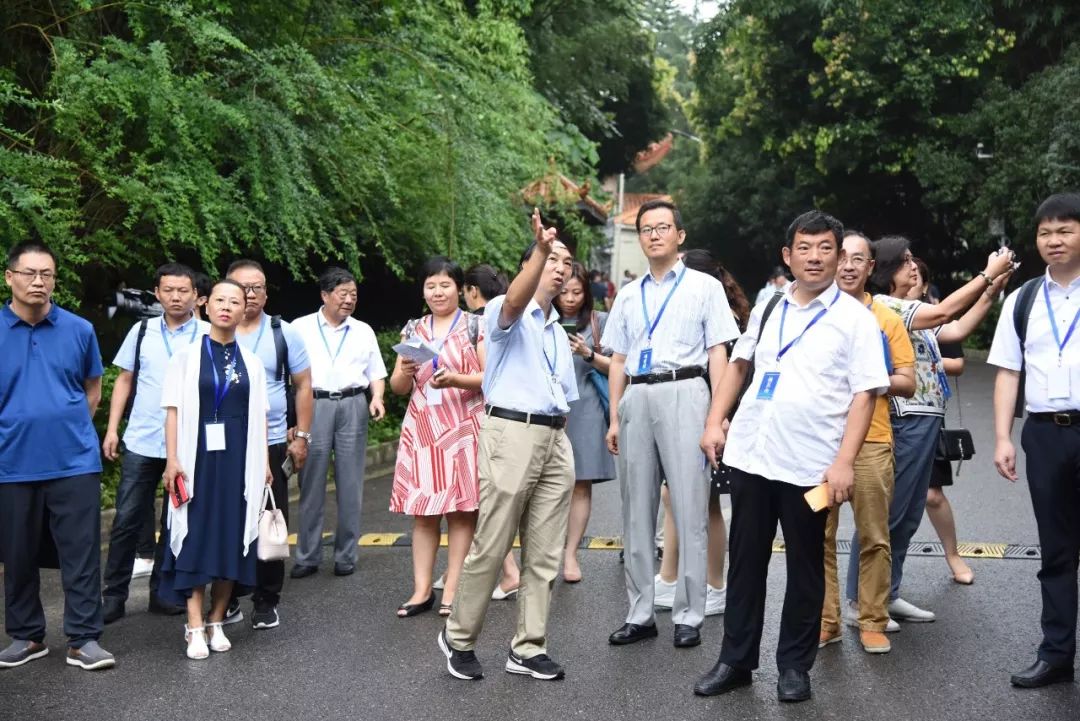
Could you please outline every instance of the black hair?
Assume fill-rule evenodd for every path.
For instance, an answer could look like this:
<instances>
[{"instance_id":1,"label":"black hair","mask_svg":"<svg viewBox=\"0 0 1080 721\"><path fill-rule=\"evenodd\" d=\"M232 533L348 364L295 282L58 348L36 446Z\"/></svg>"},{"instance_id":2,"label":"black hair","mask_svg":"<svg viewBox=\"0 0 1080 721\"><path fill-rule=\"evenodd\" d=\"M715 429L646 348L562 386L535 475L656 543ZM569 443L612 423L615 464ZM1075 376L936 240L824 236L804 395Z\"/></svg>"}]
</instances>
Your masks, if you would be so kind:
<instances>
[{"instance_id":1,"label":"black hair","mask_svg":"<svg viewBox=\"0 0 1080 721\"><path fill-rule=\"evenodd\" d=\"M779 277L787 278L787 270L782 266L778 266L780 265L774 267L769 276L768 280L773 280Z\"/></svg>"},{"instance_id":2,"label":"black hair","mask_svg":"<svg viewBox=\"0 0 1080 721\"><path fill-rule=\"evenodd\" d=\"M1034 220L1036 225L1049 220L1071 220L1080 222L1080 193L1058 193L1050 196L1041 203L1035 214Z\"/></svg>"},{"instance_id":3,"label":"black hair","mask_svg":"<svg viewBox=\"0 0 1080 721\"><path fill-rule=\"evenodd\" d=\"M861 231L854 229L846 229L842 238L846 239L849 237L858 237L865 240L869 250L871 260L876 260L874 243L866 234Z\"/></svg>"},{"instance_id":4,"label":"black hair","mask_svg":"<svg viewBox=\"0 0 1080 721\"><path fill-rule=\"evenodd\" d=\"M246 291L240 283L230 278L226 277L213 282L207 295L210 295L213 291L213 289L220 285L230 285L240 289L246 299Z\"/></svg>"},{"instance_id":5,"label":"black hair","mask_svg":"<svg viewBox=\"0 0 1080 721\"><path fill-rule=\"evenodd\" d=\"M191 282L193 290L196 288L196 276L195 271L188 266L180 263L168 263L159 267L156 271L154 285L155 288L159 287L162 279L167 276L180 277L187 277Z\"/></svg>"},{"instance_id":6,"label":"black hair","mask_svg":"<svg viewBox=\"0 0 1080 721\"><path fill-rule=\"evenodd\" d=\"M537 243L533 240L522 254L519 260L518 268L523 267L530 258L537 247ZM556 241L562 244L570 253L573 258L573 252L563 241L556 239Z\"/></svg>"},{"instance_id":7,"label":"black hair","mask_svg":"<svg viewBox=\"0 0 1080 721\"><path fill-rule=\"evenodd\" d=\"M591 291L591 287L585 266L577 261L573 261L571 273L566 282L574 278L578 279L583 288L583 302L576 319L577 323L577 330L581 330L591 323L592 313L594 309L594 299ZM553 303L560 314L565 317L560 302L561 294L553 299ZM599 339L594 339L594 343L599 343Z\"/></svg>"},{"instance_id":8,"label":"black hair","mask_svg":"<svg viewBox=\"0 0 1080 721\"><path fill-rule=\"evenodd\" d=\"M329 267L318 277L318 284L321 292L332 293L339 286L344 284L356 282L354 276L347 270L337 267Z\"/></svg>"},{"instance_id":9,"label":"black hair","mask_svg":"<svg viewBox=\"0 0 1080 721\"><path fill-rule=\"evenodd\" d=\"M893 288L892 280L897 271L905 264L905 255L910 249L910 241L902 236L887 236L871 243L871 251L876 263L874 270L869 279L868 285L872 293L879 294L890 294Z\"/></svg>"},{"instance_id":10,"label":"black hair","mask_svg":"<svg viewBox=\"0 0 1080 721\"><path fill-rule=\"evenodd\" d=\"M785 246L791 249L796 233L801 233L811 235L816 235L826 232L831 232L837 245L841 246L844 230L842 223L834 217L819 210L815 209L805 212L794 219L787 229L785 237Z\"/></svg>"},{"instance_id":11,"label":"black hair","mask_svg":"<svg viewBox=\"0 0 1080 721\"><path fill-rule=\"evenodd\" d=\"M419 277L422 283L433 276L444 274L451 278L457 287L458 292L463 291L464 285L464 274L460 266L455 262L444 256L439 255L431 257L424 262L419 271Z\"/></svg>"},{"instance_id":12,"label":"black hair","mask_svg":"<svg viewBox=\"0 0 1080 721\"><path fill-rule=\"evenodd\" d=\"M259 262L251 259L240 259L232 262L228 267L225 275L227 277L232 275L234 271L245 269L252 269L261 273L265 276L265 271Z\"/></svg>"},{"instance_id":13,"label":"black hair","mask_svg":"<svg viewBox=\"0 0 1080 721\"><path fill-rule=\"evenodd\" d=\"M506 293L509 284L505 275L488 264L477 264L469 268L464 274L464 287L476 287L483 298L487 301Z\"/></svg>"},{"instance_id":14,"label":"black hair","mask_svg":"<svg viewBox=\"0 0 1080 721\"><path fill-rule=\"evenodd\" d=\"M194 283L197 297L207 297L210 293L212 289L212 282L210 278L207 274L200 272L194 272Z\"/></svg>"},{"instance_id":15,"label":"black hair","mask_svg":"<svg viewBox=\"0 0 1080 721\"><path fill-rule=\"evenodd\" d=\"M39 241L35 241L31 240L18 243L9 250L7 260L8 268L14 270L18 262L22 255L30 253L36 253L45 254L51 257L55 267L58 267L58 259L55 253L45 244Z\"/></svg>"},{"instance_id":16,"label":"black hair","mask_svg":"<svg viewBox=\"0 0 1080 721\"><path fill-rule=\"evenodd\" d=\"M673 216L675 228L679 231L683 230L683 226L681 213L676 205L671 201L660 199L654 199L644 202L638 209L635 224L638 231L640 232L642 216L649 211L657 209L667 209L671 211Z\"/></svg>"}]
</instances>

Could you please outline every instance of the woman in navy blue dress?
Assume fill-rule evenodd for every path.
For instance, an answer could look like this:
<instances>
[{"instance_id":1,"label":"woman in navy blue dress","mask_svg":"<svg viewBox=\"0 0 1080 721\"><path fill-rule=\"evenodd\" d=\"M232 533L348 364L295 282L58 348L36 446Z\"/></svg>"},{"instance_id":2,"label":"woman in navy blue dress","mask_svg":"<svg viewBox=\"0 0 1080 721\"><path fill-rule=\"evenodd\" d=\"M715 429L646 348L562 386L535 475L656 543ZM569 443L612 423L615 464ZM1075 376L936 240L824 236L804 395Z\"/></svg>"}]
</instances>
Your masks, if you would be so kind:
<instances>
[{"instance_id":1,"label":"woman in navy blue dress","mask_svg":"<svg viewBox=\"0 0 1080 721\"><path fill-rule=\"evenodd\" d=\"M265 458L265 379L262 365L235 342L235 330L242 316L245 302L243 289L229 280L215 284L208 302L211 332L171 361L161 404L167 408L166 432L167 460L164 482L172 497L183 484L191 499L171 506L169 517L170 544L163 563L159 595L165 600L187 606L188 622L185 631L189 658L207 658L210 650L225 651L232 647L221 628L234 583L252 587L255 583L256 554L251 533L251 506L261 500L260 480L270 477ZM205 586L212 586L210 611L203 623Z\"/></svg>"}]
</instances>

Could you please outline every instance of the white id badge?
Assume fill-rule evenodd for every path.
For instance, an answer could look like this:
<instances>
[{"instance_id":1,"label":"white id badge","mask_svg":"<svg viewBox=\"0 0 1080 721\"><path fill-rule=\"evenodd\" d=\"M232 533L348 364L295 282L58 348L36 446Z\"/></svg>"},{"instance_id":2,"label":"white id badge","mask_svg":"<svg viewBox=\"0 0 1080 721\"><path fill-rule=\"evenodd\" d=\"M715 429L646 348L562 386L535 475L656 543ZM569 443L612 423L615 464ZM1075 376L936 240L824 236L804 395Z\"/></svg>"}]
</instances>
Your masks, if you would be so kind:
<instances>
[{"instance_id":1,"label":"white id badge","mask_svg":"<svg viewBox=\"0 0 1080 721\"><path fill-rule=\"evenodd\" d=\"M443 388L436 388L428 386L425 391L425 398L428 406L432 406L441 405L443 401Z\"/></svg>"},{"instance_id":2,"label":"white id badge","mask_svg":"<svg viewBox=\"0 0 1080 721\"><path fill-rule=\"evenodd\" d=\"M1070 396L1070 370L1068 367L1054 366L1048 370L1047 377L1048 399L1068 399Z\"/></svg>"},{"instance_id":3,"label":"white id badge","mask_svg":"<svg viewBox=\"0 0 1080 721\"><path fill-rule=\"evenodd\" d=\"M209 452L222 451L226 450L225 426L224 423L207 423L205 426L206 450Z\"/></svg>"}]
</instances>

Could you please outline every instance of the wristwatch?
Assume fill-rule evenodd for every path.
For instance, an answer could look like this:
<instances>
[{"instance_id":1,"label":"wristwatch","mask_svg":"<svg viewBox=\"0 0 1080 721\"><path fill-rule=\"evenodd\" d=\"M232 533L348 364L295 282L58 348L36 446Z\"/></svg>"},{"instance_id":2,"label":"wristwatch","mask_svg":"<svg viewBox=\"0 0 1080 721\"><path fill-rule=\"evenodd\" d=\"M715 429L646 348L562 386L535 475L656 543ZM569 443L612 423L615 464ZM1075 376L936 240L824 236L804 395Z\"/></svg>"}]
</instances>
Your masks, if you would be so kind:
<instances>
[{"instance_id":1,"label":"wristwatch","mask_svg":"<svg viewBox=\"0 0 1080 721\"><path fill-rule=\"evenodd\" d=\"M585 357L586 362L591 364L594 360L596 355L595 351L590 351L590 355L586 358Z\"/></svg>"},{"instance_id":2,"label":"wristwatch","mask_svg":"<svg viewBox=\"0 0 1080 721\"><path fill-rule=\"evenodd\" d=\"M295 437L303 439L310 444L312 437L310 433L305 431L297 430L295 433Z\"/></svg>"}]
</instances>

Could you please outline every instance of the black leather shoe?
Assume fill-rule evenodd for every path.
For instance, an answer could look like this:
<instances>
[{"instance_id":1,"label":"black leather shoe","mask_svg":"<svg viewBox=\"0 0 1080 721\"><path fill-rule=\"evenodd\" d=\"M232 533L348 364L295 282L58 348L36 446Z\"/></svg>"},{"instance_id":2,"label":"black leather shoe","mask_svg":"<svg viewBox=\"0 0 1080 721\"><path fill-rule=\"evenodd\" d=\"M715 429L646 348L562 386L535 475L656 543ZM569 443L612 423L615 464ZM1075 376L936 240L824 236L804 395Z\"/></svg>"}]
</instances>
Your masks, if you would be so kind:
<instances>
[{"instance_id":1,"label":"black leather shoe","mask_svg":"<svg viewBox=\"0 0 1080 721\"><path fill-rule=\"evenodd\" d=\"M688 625L680 624L676 624L674 630L674 646L677 648L686 648L698 646L701 641L699 629Z\"/></svg>"},{"instance_id":2,"label":"black leather shoe","mask_svg":"<svg viewBox=\"0 0 1080 721\"><path fill-rule=\"evenodd\" d=\"M1024 670L1011 676L1012 685L1025 688L1038 688L1057 683L1074 681L1074 670L1072 666L1064 667L1055 667L1038 658L1033 664Z\"/></svg>"},{"instance_id":3,"label":"black leather shoe","mask_svg":"<svg viewBox=\"0 0 1080 721\"><path fill-rule=\"evenodd\" d=\"M125 602L120 598L109 596L104 596L102 600L103 620L104 624L110 624L122 618L125 614Z\"/></svg>"},{"instance_id":4,"label":"black leather shoe","mask_svg":"<svg viewBox=\"0 0 1080 721\"><path fill-rule=\"evenodd\" d=\"M635 643L650 638L654 638L658 635L655 624L645 625L626 623L616 631L609 636L609 643L613 645L626 645Z\"/></svg>"},{"instance_id":5,"label":"black leather shoe","mask_svg":"<svg viewBox=\"0 0 1080 721\"><path fill-rule=\"evenodd\" d=\"M355 571L355 565L350 563L335 563L334 568L334 576L345 576L352 575Z\"/></svg>"},{"instance_id":6,"label":"black leather shoe","mask_svg":"<svg viewBox=\"0 0 1080 721\"><path fill-rule=\"evenodd\" d=\"M182 614L186 612L186 607L164 602L155 595L151 595L148 606L149 612L153 614L173 616Z\"/></svg>"},{"instance_id":7,"label":"black leather shoe","mask_svg":"<svg viewBox=\"0 0 1080 721\"><path fill-rule=\"evenodd\" d=\"M778 699L782 702L799 702L809 700L811 696L811 687L809 673L792 669L780 670L777 686Z\"/></svg>"},{"instance_id":8,"label":"black leather shoe","mask_svg":"<svg viewBox=\"0 0 1080 721\"><path fill-rule=\"evenodd\" d=\"M695 683L693 690L696 695L703 696L712 696L724 694L739 688L751 685L752 681L751 671L746 669L736 669L718 660L713 668L705 674Z\"/></svg>"},{"instance_id":9,"label":"black leather shoe","mask_svg":"<svg viewBox=\"0 0 1080 721\"><path fill-rule=\"evenodd\" d=\"M295 565L290 572L290 578L295 579L301 579L315 574L318 570L318 566Z\"/></svg>"},{"instance_id":10,"label":"black leather shoe","mask_svg":"<svg viewBox=\"0 0 1080 721\"><path fill-rule=\"evenodd\" d=\"M434 605L436 598L434 590L427 600L416 604L402 603L397 610L397 617L402 618L412 617L432 609Z\"/></svg>"}]
</instances>

